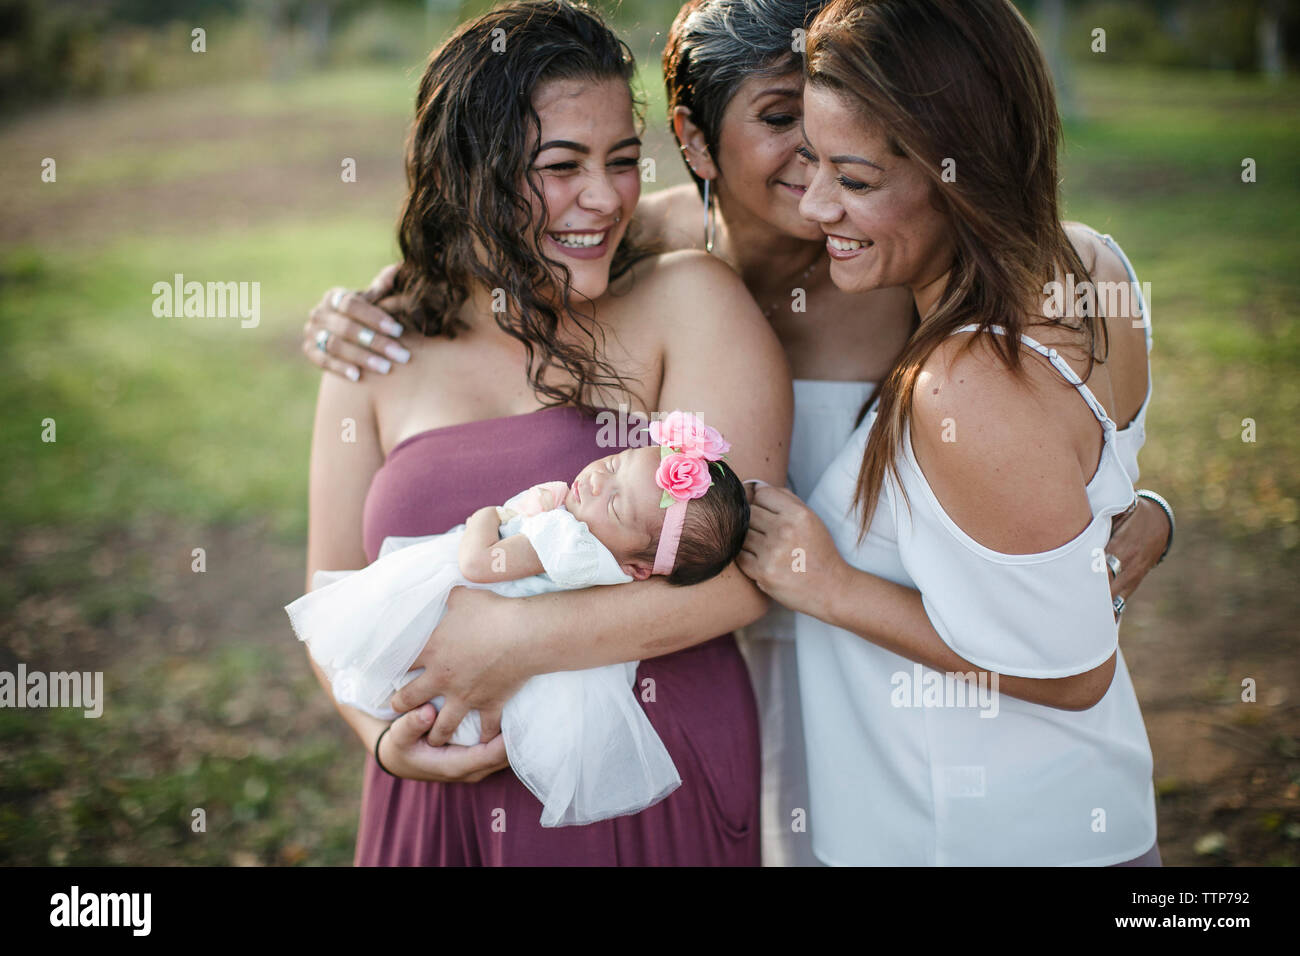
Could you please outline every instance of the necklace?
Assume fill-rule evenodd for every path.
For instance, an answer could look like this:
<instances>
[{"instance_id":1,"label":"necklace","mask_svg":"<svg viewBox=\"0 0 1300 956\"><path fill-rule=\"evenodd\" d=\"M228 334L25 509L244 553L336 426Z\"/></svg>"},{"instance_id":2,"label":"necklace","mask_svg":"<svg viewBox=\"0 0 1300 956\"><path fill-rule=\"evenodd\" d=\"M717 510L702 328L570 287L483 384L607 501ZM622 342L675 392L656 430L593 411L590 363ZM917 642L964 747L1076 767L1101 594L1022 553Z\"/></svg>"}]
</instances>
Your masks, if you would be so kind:
<instances>
[{"instance_id":1,"label":"necklace","mask_svg":"<svg viewBox=\"0 0 1300 956\"><path fill-rule=\"evenodd\" d=\"M818 256L811 265L806 268L795 280L795 288L799 288L814 272L826 257ZM769 319L774 316L783 303L787 301L785 298L779 298L763 310L764 316Z\"/></svg>"}]
</instances>

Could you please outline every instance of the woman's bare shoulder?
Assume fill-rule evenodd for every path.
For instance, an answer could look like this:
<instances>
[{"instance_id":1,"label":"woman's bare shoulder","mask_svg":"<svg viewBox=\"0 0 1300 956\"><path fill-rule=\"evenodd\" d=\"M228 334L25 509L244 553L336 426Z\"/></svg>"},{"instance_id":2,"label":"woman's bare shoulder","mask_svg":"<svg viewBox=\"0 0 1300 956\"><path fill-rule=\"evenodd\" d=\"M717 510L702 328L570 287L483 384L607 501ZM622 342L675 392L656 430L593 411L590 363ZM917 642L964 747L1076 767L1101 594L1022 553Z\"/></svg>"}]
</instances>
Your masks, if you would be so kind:
<instances>
[{"instance_id":1,"label":"woman's bare shoulder","mask_svg":"<svg viewBox=\"0 0 1300 956\"><path fill-rule=\"evenodd\" d=\"M635 214L644 240L671 249L695 248L698 241L696 233L703 233L702 211L703 207L698 193L692 184L683 184L646 195L639 201Z\"/></svg>"},{"instance_id":2,"label":"woman's bare shoulder","mask_svg":"<svg viewBox=\"0 0 1300 956\"><path fill-rule=\"evenodd\" d=\"M449 341L447 337L426 335L414 330L406 330L399 339L401 346L407 350L409 357L405 363L392 362L388 374L368 374L363 376L360 384L368 386L375 401L401 392L418 384L416 380L424 378L424 373L439 366L445 366L449 360Z\"/></svg>"},{"instance_id":3,"label":"woman's bare shoulder","mask_svg":"<svg viewBox=\"0 0 1300 956\"><path fill-rule=\"evenodd\" d=\"M1025 400L1036 391L1032 383L1035 375L1009 375L1005 361L995 347L992 334L967 333L950 336L939 344L921 364L912 398L912 408L915 419L921 426L937 426L950 419L979 416L982 435L988 438L993 421L1005 421L1012 430L1024 425L1032 414L1025 406ZM940 430L936 428L922 428L926 433ZM1031 373L1035 368L1026 364L1023 368ZM989 415L993 409L1002 414Z\"/></svg>"},{"instance_id":4,"label":"woman's bare shoulder","mask_svg":"<svg viewBox=\"0 0 1300 956\"><path fill-rule=\"evenodd\" d=\"M750 311L761 320L761 314L740 277L729 265L711 254L695 249L680 249L648 257L636 265L637 284L641 293L654 299L658 306L656 310L668 316L684 320L725 311L740 311L743 319Z\"/></svg>"},{"instance_id":5,"label":"woman's bare shoulder","mask_svg":"<svg viewBox=\"0 0 1300 956\"><path fill-rule=\"evenodd\" d=\"M639 218L645 215L660 219L693 210L702 212L702 203L698 192L693 184L688 183L662 189L642 196L636 208L636 214Z\"/></svg>"},{"instance_id":6,"label":"woman's bare shoulder","mask_svg":"<svg viewBox=\"0 0 1300 956\"><path fill-rule=\"evenodd\" d=\"M460 347L461 337L453 339L443 335L424 335L416 331L406 331L399 340L410 356L407 363L393 363L388 374L367 373L358 384L343 383L351 388L363 390L367 395L374 424L385 449L391 448L417 427L434 427L455 422L465 410L466 395L474 394L474 369L478 362L475 354Z\"/></svg>"},{"instance_id":7,"label":"woman's bare shoulder","mask_svg":"<svg viewBox=\"0 0 1300 956\"><path fill-rule=\"evenodd\" d=\"M1064 222L1062 225L1094 282L1128 282L1128 273L1120 257L1101 236L1098 230L1080 222Z\"/></svg>"},{"instance_id":8,"label":"woman's bare shoulder","mask_svg":"<svg viewBox=\"0 0 1300 956\"><path fill-rule=\"evenodd\" d=\"M1060 414L1079 401L1073 389L1054 388L1056 373L1042 362L1024 361L1021 375L1012 375L987 336L951 336L923 362L912 398L911 444L931 486L947 512L967 534L987 547L1012 555L1043 552L1071 539L1088 520L1089 511L1072 433Z\"/></svg>"},{"instance_id":9,"label":"woman's bare shoulder","mask_svg":"<svg viewBox=\"0 0 1300 956\"><path fill-rule=\"evenodd\" d=\"M784 353L770 324L766 321L740 277L725 262L699 250L680 250L648 257L637 264L629 293L617 297L615 325L638 337L655 337L666 355L683 348L720 348L744 351L747 356L761 356L762 363L784 361Z\"/></svg>"},{"instance_id":10,"label":"woman's bare shoulder","mask_svg":"<svg viewBox=\"0 0 1300 956\"><path fill-rule=\"evenodd\" d=\"M1095 268L1100 251L1106 247L1091 227L1079 222L1069 221L1061 223L1068 238L1078 254L1085 268L1090 272Z\"/></svg>"},{"instance_id":11,"label":"woman's bare shoulder","mask_svg":"<svg viewBox=\"0 0 1300 956\"><path fill-rule=\"evenodd\" d=\"M1075 414L1086 410L1074 388L1047 361L1039 361L1022 348L1018 374L1012 374L994 334L972 333L948 336L921 364L911 402L914 425L914 444L952 444L954 433L960 434L961 449L944 449L950 458L970 457L966 464L978 470L983 462L1001 457L1013 468L1018 456L1045 456L1052 459L1074 455L1075 439L1066 423L1082 417L1091 423L1090 415ZM1060 427L1044 427L1044 422L1054 422Z\"/></svg>"},{"instance_id":12,"label":"woman's bare shoulder","mask_svg":"<svg viewBox=\"0 0 1300 956\"><path fill-rule=\"evenodd\" d=\"M680 278L684 275L701 274L714 267L735 276L735 272L724 262L715 256L701 250L691 249L678 249L663 251L647 257L637 265L645 275L653 274L663 279Z\"/></svg>"},{"instance_id":13,"label":"woman's bare shoulder","mask_svg":"<svg viewBox=\"0 0 1300 956\"><path fill-rule=\"evenodd\" d=\"M1117 328L1127 326L1140 329L1142 325L1137 307L1138 289L1133 288L1132 278L1120 253L1109 243L1094 230L1082 223L1063 223L1069 237L1079 252L1091 280L1097 286L1103 314L1112 319L1134 319L1136 323L1117 323ZM1145 351L1144 333L1129 338Z\"/></svg>"}]
</instances>

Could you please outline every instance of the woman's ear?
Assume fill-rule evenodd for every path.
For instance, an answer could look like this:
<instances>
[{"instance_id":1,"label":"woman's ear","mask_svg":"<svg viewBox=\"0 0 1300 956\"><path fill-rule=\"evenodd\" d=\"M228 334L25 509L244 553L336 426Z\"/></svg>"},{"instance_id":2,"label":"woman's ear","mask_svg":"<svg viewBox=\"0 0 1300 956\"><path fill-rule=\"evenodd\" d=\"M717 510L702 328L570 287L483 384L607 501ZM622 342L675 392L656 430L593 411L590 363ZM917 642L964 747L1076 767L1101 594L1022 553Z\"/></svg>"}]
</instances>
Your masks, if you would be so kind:
<instances>
[{"instance_id":1,"label":"woman's ear","mask_svg":"<svg viewBox=\"0 0 1300 956\"><path fill-rule=\"evenodd\" d=\"M674 130L685 160L699 178L707 180L716 179L719 173L710 152L703 132L691 118L691 111L688 107L678 106L673 109L672 121Z\"/></svg>"}]
</instances>

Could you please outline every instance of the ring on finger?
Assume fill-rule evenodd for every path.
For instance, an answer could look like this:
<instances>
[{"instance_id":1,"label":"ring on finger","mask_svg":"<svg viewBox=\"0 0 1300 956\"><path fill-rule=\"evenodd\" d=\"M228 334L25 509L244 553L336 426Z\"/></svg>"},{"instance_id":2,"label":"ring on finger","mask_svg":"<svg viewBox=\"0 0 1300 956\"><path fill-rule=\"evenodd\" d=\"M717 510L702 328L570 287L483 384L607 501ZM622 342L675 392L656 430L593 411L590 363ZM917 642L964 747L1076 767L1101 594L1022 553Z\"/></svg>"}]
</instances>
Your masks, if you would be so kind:
<instances>
[{"instance_id":1,"label":"ring on finger","mask_svg":"<svg viewBox=\"0 0 1300 956\"><path fill-rule=\"evenodd\" d=\"M315 343L318 349L324 353L328 353L327 345L331 333L325 329L321 329L316 334L315 339Z\"/></svg>"},{"instance_id":2,"label":"ring on finger","mask_svg":"<svg viewBox=\"0 0 1300 956\"><path fill-rule=\"evenodd\" d=\"M1117 619L1122 616L1126 605L1125 599L1121 596L1116 596L1113 601L1113 607L1116 618Z\"/></svg>"},{"instance_id":3,"label":"ring on finger","mask_svg":"<svg viewBox=\"0 0 1300 956\"><path fill-rule=\"evenodd\" d=\"M1105 554L1105 560L1107 565L1111 572L1112 578L1118 577L1121 571L1121 561L1117 556L1110 554Z\"/></svg>"},{"instance_id":4,"label":"ring on finger","mask_svg":"<svg viewBox=\"0 0 1300 956\"><path fill-rule=\"evenodd\" d=\"M363 328L358 334L357 339L362 346L369 348L373 342L375 337L374 331L368 328Z\"/></svg>"}]
</instances>

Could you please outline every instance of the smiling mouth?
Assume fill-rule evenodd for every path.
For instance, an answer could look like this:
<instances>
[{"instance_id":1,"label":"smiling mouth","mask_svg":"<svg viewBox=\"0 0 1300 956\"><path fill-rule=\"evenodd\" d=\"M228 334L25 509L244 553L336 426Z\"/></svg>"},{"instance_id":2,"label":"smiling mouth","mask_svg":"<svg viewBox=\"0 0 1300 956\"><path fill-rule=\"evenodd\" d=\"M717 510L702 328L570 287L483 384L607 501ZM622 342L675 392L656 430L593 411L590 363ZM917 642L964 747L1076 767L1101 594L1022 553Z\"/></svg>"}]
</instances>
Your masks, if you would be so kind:
<instances>
[{"instance_id":1,"label":"smiling mouth","mask_svg":"<svg viewBox=\"0 0 1300 956\"><path fill-rule=\"evenodd\" d=\"M581 249L596 247L603 245L611 231L607 229L602 231L592 232L549 232L548 236L558 244L566 248Z\"/></svg>"},{"instance_id":2,"label":"smiling mouth","mask_svg":"<svg viewBox=\"0 0 1300 956\"><path fill-rule=\"evenodd\" d=\"M873 246L873 241L852 239L828 234L826 240L830 247L838 251L846 252L868 247Z\"/></svg>"}]
</instances>

